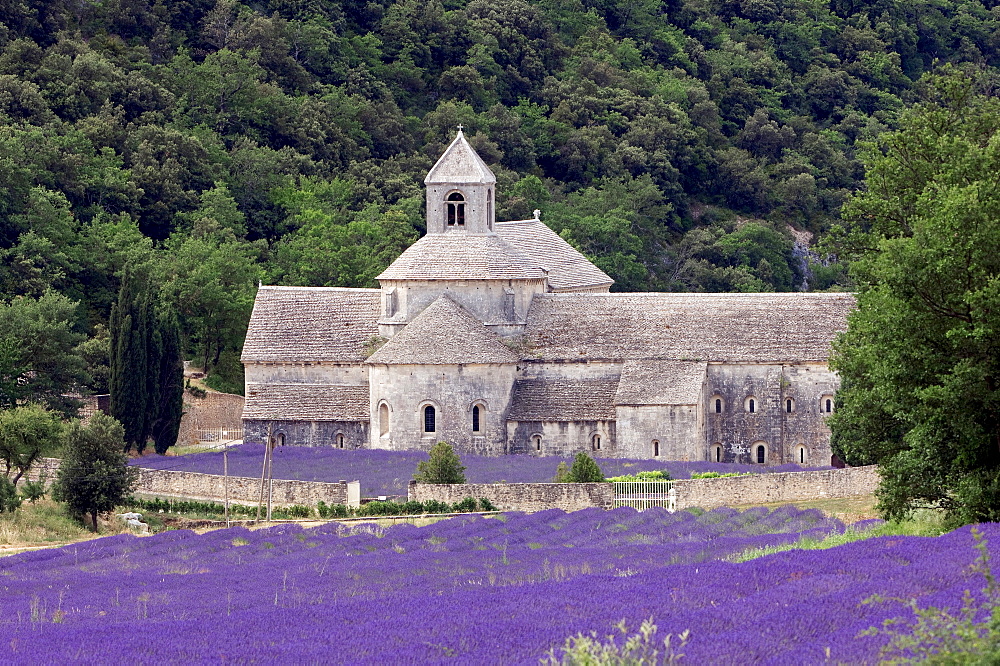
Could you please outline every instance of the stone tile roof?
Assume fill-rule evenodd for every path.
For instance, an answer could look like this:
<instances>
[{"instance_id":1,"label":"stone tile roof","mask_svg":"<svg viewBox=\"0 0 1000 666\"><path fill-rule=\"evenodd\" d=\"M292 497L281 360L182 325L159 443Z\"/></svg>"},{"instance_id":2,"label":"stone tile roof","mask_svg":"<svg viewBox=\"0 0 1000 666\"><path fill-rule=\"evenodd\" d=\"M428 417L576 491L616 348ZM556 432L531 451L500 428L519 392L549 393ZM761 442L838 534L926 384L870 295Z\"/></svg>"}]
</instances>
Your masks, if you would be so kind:
<instances>
[{"instance_id":1,"label":"stone tile roof","mask_svg":"<svg viewBox=\"0 0 1000 666\"><path fill-rule=\"evenodd\" d=\"M456 137L425 177L424 184L441 183L496 183L496 177L486 164L466 140L463 133L459 131Z\"/></svg>"},{"instance_id":2,"label":"stone tile roof","mask_svg":"<svg viewBox=\"0 0 1000 666\"><path fill-rule=\"evenodd\" d=\"M531 220L502 222L495 225L497 234L519 252L529 258L538 267L548 270L549 284L553 291L570 291L598 287L609 287L614 281L555 232L538 219Z\"/></svg>"},{"instance_id":3,"label":"stone tile roof","mask_svg":"<svg viewBox=\"0 0 1000 666\"><path fill-rule=\"evenodd\" d=\"M258 290L245 341L242 357L243 362L272 362L355 363L363 361L367 354L366 345L378 332L377 320L381 313L380 290L371 289L318 288L266 286Z\"/></svg>"},{"instance_id":4,"label":"stone tile roof","mask_svg":"<svg viewBox=\"0 0 1000 666\"><path fill-rule=\"evenodd\" d=\"M774 363L784 362L827 361L834 336L846 328L846 318L856 302L851 294L782 293L736 294L653 293L614 294L536 294L528 314L525 332L526 347L532 350L531 357L539 360L632 359L660 359Z\"/></svg>"},{"instance_id":5,"label":"stone tile roof","mask_svg":"<svg viewBox=\"0 0 1000 666\"><path fill-rule=\"evenodd\" d=\"M624 363L615 398L615 405L692 405L701 403L702 389L706 375L707 363L671 360L637 360Z\"/></svg>"},{"instance_id":6,"label":"stone tile roof","mask_svg":"<svg viewBox=\"0 0 1000 666\"><path fill-rule=\"evenodd\" d=\"M614 399L619 380L569 380L534 379L530 380L517 380L514 386L510 409L507 418L511 421L553 421L612 420L616 419Z\"/></svg>"},{"instance_id":7,"label":"stone tile roof","mask_svg":"<svg viewBox=\"0 0 1000 666\"><path fill-rule=\"evenodd\" d=\"M488 329L477 319L448 296L444 295L438 298L369 358L368 363L385 364L447 364L452 365L472 363L483 364L518 363L519 357L500 341L497 335Z\"/></svg>"},{"instance_id":8,"label":"stone tile roof","mask_svg":"<svg viewBox=\"0 0 1000 666\"><path fill-rule=\"evenodd\" d=\"M426 235L404 251L377 279L382 280L403 280L407 279L428 280L485 279L543 279L545 275L532 260L522 254L495 234L468 234L461 231Z\"/></svg>"},{"instance_id":9,"label":"stone tile roof","mask_svg":"<svg viewBox=\"0 0 1000 666\"><path fill-rule=\"evenodd\" d=\"M370 417L370 395L368 385L354 386L315 384L250 384L247 388L246 400L242 418L253 420L356 421L368 421Z\"/></svg>"}]
</instances>

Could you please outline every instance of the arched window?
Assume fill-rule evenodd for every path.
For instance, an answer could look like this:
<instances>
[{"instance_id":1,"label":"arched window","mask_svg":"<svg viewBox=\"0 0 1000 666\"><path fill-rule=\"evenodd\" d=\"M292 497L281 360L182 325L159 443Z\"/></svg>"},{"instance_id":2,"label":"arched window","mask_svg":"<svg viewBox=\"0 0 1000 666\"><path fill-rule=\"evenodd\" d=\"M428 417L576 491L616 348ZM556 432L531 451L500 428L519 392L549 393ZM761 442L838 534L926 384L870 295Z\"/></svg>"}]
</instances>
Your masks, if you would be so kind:
<instances>
[{"instance_id":1,"label":"arched window","mask_svg":"<svg viewBox=\"0 0 1000 666\"><path fill-rule=\"evenodd\" d=\"M599 434L594 434L592 438L592 449L595 451L599 451L601 448L601 438Z\"/></svg>"},{"instance_id":2,"label":"arched window","mask_svg":"<svg viewBox=\"0 0 1000 666\"><path fill-rule=\"evenodd\" d=\"M715 412L717 413L721 413L722 411L722 403L721 399L716 399L715 402Z\"/></svg>"},{"instance_id":3,"label":"arched window","mask_svg":"<svg viewBox=\"0 0 1000 666\"><path fill-rule=\"evenodd\" d=\"M389 432L389 406L385 403L381 403L379 407L379 430L380 436L387 436Z\"/></svg>"},{"instance_id":4,"label":"arched window","mask_svg":"<svg viewBox=\"0 0 1000 666\"><path fill-rule=\"evenodd\" d=\"M766 451L765 445L761 444L756 446L756 462L759 464L764 464L765 461Z\"/></svg>"},{"instance_id":5,"label":"arched window","mask_svg":"<svg viewBox=\"0 0 1000 666\"><path fill-rule=\"evenodd\" d=\"M825 400L825 412L830 413L832 412L832 400L828 398L826 399Z\"/></svg>"},{"instance_id":6,"label":"arched window","mask_svg":"<svg viewBox=\"0 0 1000 666\"><path fill-rule=\"evenodd\" d=\"M465 197L459 192L453 192L448 196L446 201L447 213L447 226L465 226Z\"/></svg>"},{"instance_id":7,"label":"arched window","mask_svg":"<svg viewBox=\"0 0 1000 666\"><path fill-rule=\"evenodd\" d=\"M659 449L659 444L658 440L653 440L652 444L653 448L653 456L657 458L660 454Z\"/></svg>"},{"instance_id":8,"label":"arched window","mask_svg":"<svg viewBox=\"0 0 1000 666\"><path fill-rule=\"evenodd\" d=\"M487 221L488 227L492 232L493 226L493 192L490 188L487 192Z\"/></svg>"},{"instance_id":9,"label":"arched window","mask_svg":"<svg viewBox=\"0 0 1000 666\"><path fill-rule=\"evenodd\" d=\"M541 435L533 435L531 439L534 445L536 451L541 451L542 439Z\"/></svg>"},{"instance_id":10,"label":"arched window","mask_svg":"<svg viewBox=\"0 0 1000 666\"><path fill-rule=\"evenodd\" d=\"M710 402L710 410L714 413L720 414L723 413L725 407L725 403L721 395L716 394L711 397Z\"/></svg>"},{"instance_id":11,"label":"arched window","mask_svg":"<svg viewBox=\"0 0 1000 666\"><path fill-rule=\"evenodd\" d=\"M800 464L805 464L807 457L807 448L803 445L799 445L797 448L797 462Z\"/></svg>"},{"instance_id":12,"label":"arched window","mask_svg":"<svg viewBox=\"0 0 1000 666\"><path fill-rule=\"evenodd\" d=\"M792 399L787 397L785 407L786 405L786 413L792 413L794 408L794 403Z\"/></svg>"},{"instance_id":13,"label":"arched window","mask_svg":"<svg viewBox=\"0 0 1000 666\"><path fill-rule=\"evenodd\" d=\"M338 448L343 449L345 446L345 436L342 434L338 434L336 437L336 443Z\"/></svg>"},{"instance_id":14,"label":"arched window","mask_svg":"<svg viewBox=\"0 0 1000 666\"><path fill-rule=\"evenodd\" d=\"M436 428L436 409L431 405L424 406L424 432L429 433L435 432Z\"/></svg>"},{"instance_id":15,"label":"arched window","mask_svg":"<svg viewBox=\"0 0 1000 666\"><path fill-rule=\"evenodd\" d=\"M722 462L722 445L718 443L713 445L710 459L716 462Z\"/></svg>"},{"instance_id":16,"label":"arched window","mask_svg":"<svg viewBox=\"0 0 1000 666\"><path fill-rule=\"evenodd\" d=\"M276 435L275 444L278 446L284 446L285 442L285 437L284 433L279 433Z\"/></svg>"},{"instance_id":17,"label":"arched window","mask_svg":"<svg viewBox=\"0 0 1000 666\"><path fill-rule=\"evenodd\" d=\"M750 413L755 413L755 399L753 398L749 398L748 401L748 406L747 408Z\"/></svg>"},{"instance_id":18,"label":"arched window","mask_svg":"<svg viewBox=\"0 0 1000 666\"><path fill-rule=\"evenodd\" d=\"M481 413L479 405L474 405L472 409L472 432L480 432L481 426Z\"/></svg>"}]
</instances>

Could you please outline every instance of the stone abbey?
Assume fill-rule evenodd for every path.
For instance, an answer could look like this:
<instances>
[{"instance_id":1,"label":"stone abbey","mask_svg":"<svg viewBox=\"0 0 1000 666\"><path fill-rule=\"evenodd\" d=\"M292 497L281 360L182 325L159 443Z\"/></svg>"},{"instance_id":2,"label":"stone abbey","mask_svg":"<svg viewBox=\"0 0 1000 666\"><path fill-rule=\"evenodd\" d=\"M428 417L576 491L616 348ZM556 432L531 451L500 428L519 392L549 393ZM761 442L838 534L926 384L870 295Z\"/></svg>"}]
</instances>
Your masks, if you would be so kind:
<instances>
[{"instance_id":1,"label":"stone abbey","mask_svg":"<svg viewBox=\"0 0 1000 666\"><path fill-rule=\"evenodd\" d=\"M833 411L837 377L827 366L830 345L855 303L849 294L777 293L739 294L667 293L608 293L613 280L537 219L499 223L495 220L496 178L460 132L425 178L428 232L379 275L380 289L261 286L257 296L242 356L246 371L245 442L263 442L270 433L279 444L424 451L442 439L460 451L482 454L568 455L583 451L605 457L781 464L831 464L827 415Z\"/></svg>"}]
</instances>

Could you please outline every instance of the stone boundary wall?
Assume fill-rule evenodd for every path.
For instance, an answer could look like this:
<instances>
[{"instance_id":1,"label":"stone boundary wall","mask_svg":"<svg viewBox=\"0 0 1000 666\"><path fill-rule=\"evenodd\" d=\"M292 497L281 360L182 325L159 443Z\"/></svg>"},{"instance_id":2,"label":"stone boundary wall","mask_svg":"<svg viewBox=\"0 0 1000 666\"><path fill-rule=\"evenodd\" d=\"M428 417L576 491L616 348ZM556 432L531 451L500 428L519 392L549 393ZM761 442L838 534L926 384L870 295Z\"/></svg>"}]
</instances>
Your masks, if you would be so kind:
<instances>
[{"instance_id":1,"label":"stone boundary wall","mask_svg":"<svg viewBox=\"0 0 1000 666\"><path fill-rule=\"evenodd\" d=\"M878 486L880 479L877 466L858 467L818 471L755 474L750 476L703 479L674 480L673 485L677 498L676 509L698 507L709 509L726 506L763 504L779 502L798 501L871 495Z\"/></svg>"},{"instance_id":2,"label":"stone boundary wall","mask_svg":"<svg viewBox=\"0 0 1000 666\"><path fill-rule=\"evenodd\" d=\"M51 486L55 479L62 460L57 458L41 458L30 468L19 481L20 486L25 480L36 481L44 474L46 481L46 487Z\"/></svg>"},{"instance_id":3,"label":"stone boundary wall","mask_svg":"<svg viewBox=\"0 0 1000 666\"><path fill-rule=\"evenodd\" d=\"M225 480L223 476L170 470L154 470L138 467L140 471L136 494L142 495L203 501L223 502L225 498ZM342 481L335 483L273 479L272 504L276 506L304 505L313 507L320 501L330 504L340 504L349 505L349 487L360 483ZM254 505L260 500L260 478L237 477L229 476L229 500L234 503ZM359 498L359 491L355 489L354 496ZM268 487L265 482L265 501Z\"/></svg>"},{"instance_id":4,"label":"stone boundary wall","mask_svg":"<svg viewBox=\"0 0 1000 666\"><path fill-rule=\"evenodd\" d=\"M452 504L467 497L486 498L501 510L533 512L554 508L572 511L593 507L610 508L613 497L613 486L609 483L517 483L495 484L421 484L411 481L408 490L408 499L414 501L436 500Z\"/></svg>"},{"instance_id":5,"label":"stone boundary wall","mask_svg":"<svg viewBox=\"0 0 1000 666\"><path fill-rule=\"evenodd\" d=\"M224 428L242 432L242 416L245 400L244 396L232 394L209 391L204 398L195 397L185 390L184 399L183 414L176 444L181 446L198 443L198 430Z\"/></svg>"}]
</instances>

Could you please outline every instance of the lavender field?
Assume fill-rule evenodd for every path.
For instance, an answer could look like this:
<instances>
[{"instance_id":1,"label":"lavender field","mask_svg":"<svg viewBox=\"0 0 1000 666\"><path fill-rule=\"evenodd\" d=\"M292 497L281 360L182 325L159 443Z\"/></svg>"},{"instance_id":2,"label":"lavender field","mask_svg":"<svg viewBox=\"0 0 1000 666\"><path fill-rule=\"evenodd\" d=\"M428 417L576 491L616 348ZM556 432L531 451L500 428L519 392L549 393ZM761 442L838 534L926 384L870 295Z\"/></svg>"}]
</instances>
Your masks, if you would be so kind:
<instances>
[{"instance_id":1,"label":"lavender field","mask_svg":"<svg viewBox=\"0 0 1000 666\"><path fill-rule=\"evenodd\" d=\"M328 448L280 447L274 451L274 478L313 481L361 480L361 495L368 497L384 495L406 495L407 485L420 461L428 459L426 453L410 451L357 450L353 451ZM471 483L522 482L548 482L554 476L559 462L572 463L572 458L522 456L494 457L463 455L461 460L466 467L467 481ZM830 468L826 467L802 467L792 464L773 467L704 462L679 462L605 458L596 460L607 477L659 469L669 473L673 479L688 478L695 472L749 472L760 473ZM223 474L223 454L219 451L181 456L148 456L134 460L133 464L156 469L166 469L213 474ZM246 444L230 450L228 463L231 476L260 477L265 446L257 444Z\"/></svg>"},{"instance_id":2,"label":"lavender field","mask_svg":"<svg viewBox=\"0 0 1000 666\"><path fill-rule=\"evenodd\" d=\"M725 559L750 548L842 531L843 525L816 512L793 509L716 510L699 515L623 509L454 518L424 527L329 524L312 530L290 525L252 532L240 527L198 535L184 530L149 537L118 536L0 559L5 606L0 627L0 660L17 663L164 662L534 663L570 635L593 630L605 635L622 618L634 628L652 616L663 634L692 630L685 663L739 664L866 663L874 661L882 638L855 638L860 631L906 611L899 602L860 603L875 593L919 599L921 604L956 606L964 589L979 590L984 582L967 571L976 554L968 527L938 538L879 537L827 550L785 552L738 564ZM1000 525L981 526L995 558L1000 554Z\"/></svg>"}]
</instances>

